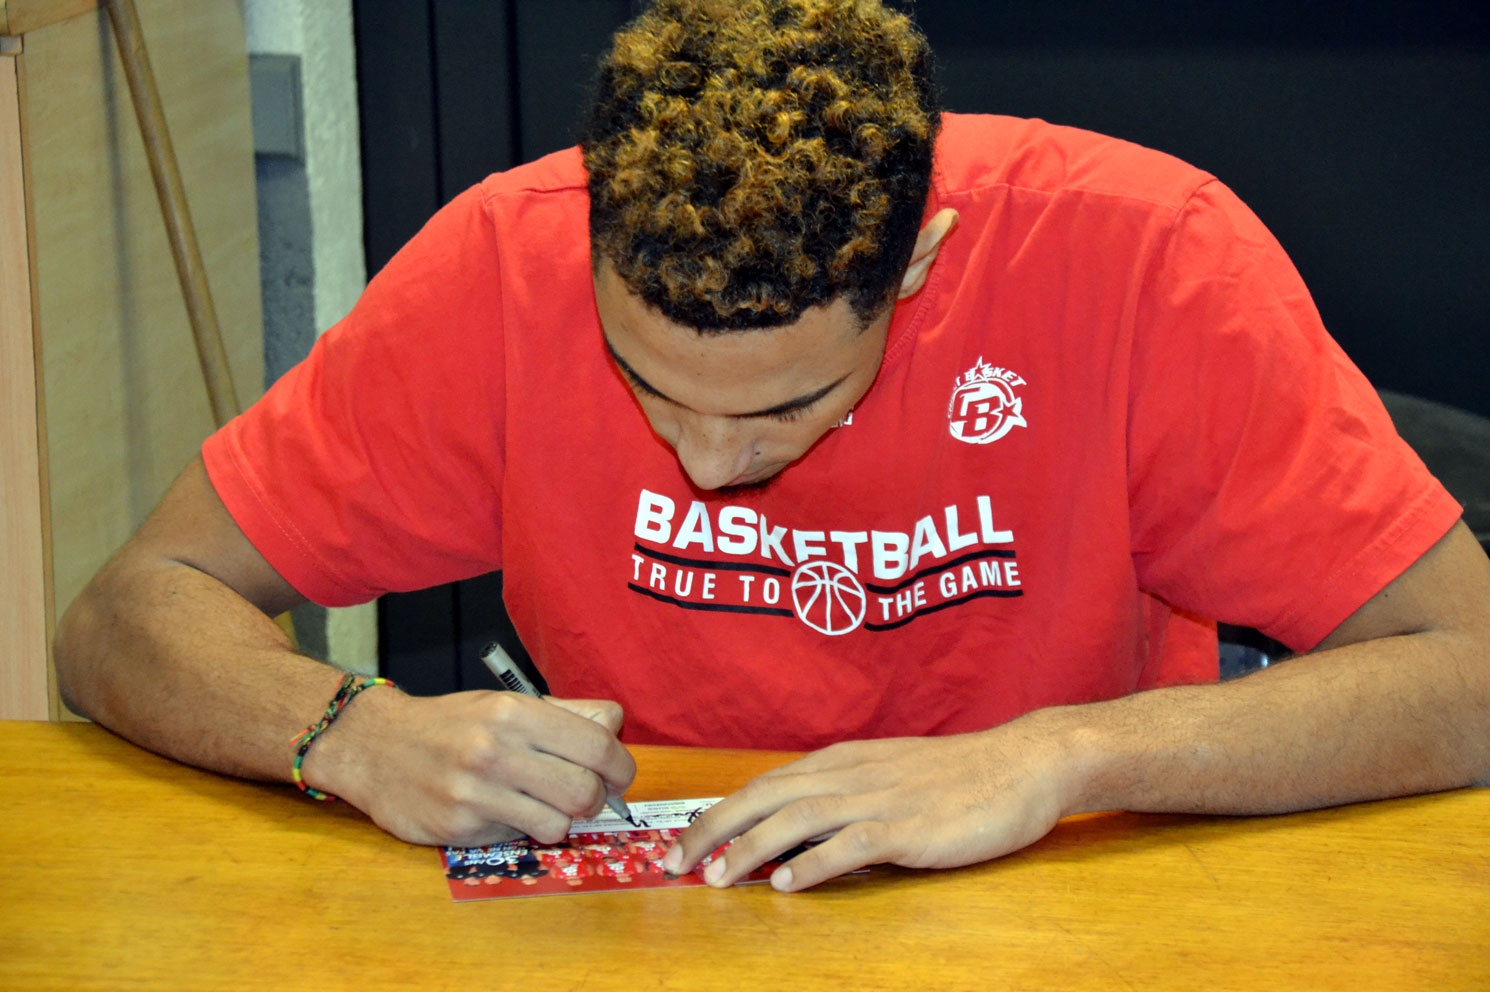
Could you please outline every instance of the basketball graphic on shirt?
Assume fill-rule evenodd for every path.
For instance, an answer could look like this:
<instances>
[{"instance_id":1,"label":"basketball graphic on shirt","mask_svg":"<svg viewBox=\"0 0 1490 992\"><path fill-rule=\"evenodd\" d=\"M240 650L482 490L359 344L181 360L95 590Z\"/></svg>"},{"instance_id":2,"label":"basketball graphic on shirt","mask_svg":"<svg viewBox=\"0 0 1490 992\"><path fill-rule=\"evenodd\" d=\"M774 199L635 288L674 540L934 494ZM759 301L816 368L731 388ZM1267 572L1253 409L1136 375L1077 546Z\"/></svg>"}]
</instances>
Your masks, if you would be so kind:
<instances>
[{"instance_id":1,"label":"basketball graphic on shirt","mask_svg":"<svg viewBox=\"0 0 1490 992\"><path fill-rule=\"evenodd\" d=\"M1014 387L1026 384L1021 377L1008 370L991 366L980 357L974 366L956 379L948 410L950 434L956 439L971 444L988 444L1003 437L1016 426L1028 426L1022 412L1022 400L1014 393Z\"/></svg>"},{"instance_id":2,"label":"basketball graphic on shirt","mask_svg":"<svg viewBox=\"0 0 1490 992\"><path fill-rule=\"evenodd\" d=\"M864 620L867 607L867 595L856 575L844 566L833 562L816 561L801 565L792 576L792 594L797 616L805 624L818 632L832 636L844 634L856 629Z\"/></svg>"}]
</instances>

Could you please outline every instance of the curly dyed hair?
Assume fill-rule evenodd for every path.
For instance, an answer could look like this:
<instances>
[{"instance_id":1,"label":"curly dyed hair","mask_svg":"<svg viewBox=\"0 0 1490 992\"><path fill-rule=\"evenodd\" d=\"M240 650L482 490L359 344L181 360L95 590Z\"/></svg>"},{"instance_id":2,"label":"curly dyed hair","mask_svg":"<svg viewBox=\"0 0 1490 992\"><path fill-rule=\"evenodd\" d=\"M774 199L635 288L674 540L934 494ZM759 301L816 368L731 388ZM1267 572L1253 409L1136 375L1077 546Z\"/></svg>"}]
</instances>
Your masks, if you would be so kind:
<instances>
[{"instance_id":1,"label":"curly dyed hair","mask_svg":"<svg viewBox=\"0 0 1490 992\"><path fill-rule=\"evenodd\" d=\"M673 321L703 332L777 326L794 321L807 309L844 296L864 325L891 302L912 251L927 197L940 114L929 46L906 16L886 10L878 0L660 0L621 30L601 63L592 110L581 141L588 174L592 255L597 266L607 258L629 289Z\"/></svg>"}]
</instances>

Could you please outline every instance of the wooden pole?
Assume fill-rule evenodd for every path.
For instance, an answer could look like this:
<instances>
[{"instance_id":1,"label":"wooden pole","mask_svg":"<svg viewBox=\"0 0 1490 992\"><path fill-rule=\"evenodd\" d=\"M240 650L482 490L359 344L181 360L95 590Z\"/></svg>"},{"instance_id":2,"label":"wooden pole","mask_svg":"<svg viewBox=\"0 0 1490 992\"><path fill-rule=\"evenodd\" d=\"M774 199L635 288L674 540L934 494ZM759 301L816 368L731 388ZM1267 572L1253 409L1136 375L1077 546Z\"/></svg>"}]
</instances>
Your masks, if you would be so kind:
<instances>
[{"instance_id":1,"label":"wooden pole","mask_svg":"<svg viewBox=\"0 0 1490 992\"><path fill-rule=\"evenodd\" d=\"M111 22L155 186L215 423L221 427L241 411L232 378L203 262L140 23L133 0L103 0ZM297 641L290 613L274 618L293 643Z\"/></svg>"},{"instance_id":2,"label":"wooden pole","mask_svg":"<svg viewBox=\"0 0 1490 992\"><path fill-rule=\"evenodd\" d=\"M105 0L104 5L111 21L154 182L215 422L219 428L240 411L239 405L177 163L133 0Z\"/></svg>"}]
</instances>

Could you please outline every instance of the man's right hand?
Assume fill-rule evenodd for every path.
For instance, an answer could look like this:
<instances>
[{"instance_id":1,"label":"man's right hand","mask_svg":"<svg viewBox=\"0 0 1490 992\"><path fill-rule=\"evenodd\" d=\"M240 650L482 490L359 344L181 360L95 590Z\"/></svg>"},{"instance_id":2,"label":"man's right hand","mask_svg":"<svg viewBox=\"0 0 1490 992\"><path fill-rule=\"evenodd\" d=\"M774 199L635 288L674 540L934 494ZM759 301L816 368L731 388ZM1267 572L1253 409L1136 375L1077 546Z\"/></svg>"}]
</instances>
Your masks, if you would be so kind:
<instances>
[{"instance_id":1,"label":"man's right hand","mask_svg":"<svg viewBox=\"0 0 1490 992\"><path fill-rule=\"evenodd\" d=\"M433 697L410 697L400 692L377 689L364 692L309 750L302 771L307 783L353 803L389 832L411 843L471 846L498 843L524 833L549 844L563 839L573 818L594 816L604 807L607 791L619 794L629 786L636 772L634 761L615 736L623 720L620 706L612 701L541 699L510 692L472 691Z\"/></svg>"},{"instance_id":2,"label":"man's right hand","mask_svg":"<svg viewBox=\"0 0 1490 992\"><path fill-rule=\"evenodd\" d=\"M294 752L290 739L322 714L343 673L298 654L272 618L304 600L265 560L228 514L198 459L185 470L147 521L74 602L59 626L55 653L60 690L72 708L142 746L194 765L248 778L287 782ZM614 702L542 700L507 692L469 692L437 697L413 697L382 687L363 692L309 749L301 771L308 784L356 805L391 833L413 842L476 846L524 832L549 842L563 837L571 817L596 813L609 790L622 792L636 772L631 757L615 737L623 714Z\"/></svg>"}]
</instances>

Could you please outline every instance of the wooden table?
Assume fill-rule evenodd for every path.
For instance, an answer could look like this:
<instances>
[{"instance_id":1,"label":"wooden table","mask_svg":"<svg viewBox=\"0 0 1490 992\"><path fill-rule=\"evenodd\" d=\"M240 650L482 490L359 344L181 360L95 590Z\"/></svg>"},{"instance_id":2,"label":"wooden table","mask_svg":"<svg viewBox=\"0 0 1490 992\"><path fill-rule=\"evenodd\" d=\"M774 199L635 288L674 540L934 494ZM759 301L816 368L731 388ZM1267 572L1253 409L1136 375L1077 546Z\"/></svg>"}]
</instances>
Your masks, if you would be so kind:
<instances>
[{"instance_id":1,"label":"wooden table","mask_svg":"<svg viewBox=\"0 0 1490 992\"><path fill-rule=\"evenodd\" d=\"M1490 989L1490 790L1473 790L1282 817L1249 819L1108 815L1071 819L1029 850L976 868L928 873L882 868L791 897L762 886L658 890L452 903L434 851L395 841L346 806L312 803L286 787L244 783L185 768L136 749L91 725L0 722L0 989L509 987L527 989L1149 989ZM698 797L723 793L784 758L782 754L635 748L641 771L630 798Z\"/></svg>"}]
</instances>

